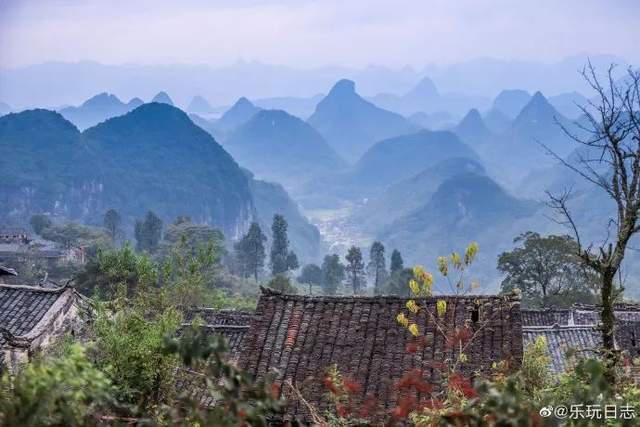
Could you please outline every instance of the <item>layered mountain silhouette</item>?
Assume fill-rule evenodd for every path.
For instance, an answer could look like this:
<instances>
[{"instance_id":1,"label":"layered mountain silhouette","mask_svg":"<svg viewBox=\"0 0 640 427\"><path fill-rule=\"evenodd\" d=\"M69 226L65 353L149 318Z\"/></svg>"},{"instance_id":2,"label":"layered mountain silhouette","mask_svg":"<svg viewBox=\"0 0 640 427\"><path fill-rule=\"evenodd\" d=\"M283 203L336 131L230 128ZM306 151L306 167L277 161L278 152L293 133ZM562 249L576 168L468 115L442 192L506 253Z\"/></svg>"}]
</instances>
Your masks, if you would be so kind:
<instances>
[{"instance_id":1,"label":"layered mountain silhouette","mask_svg":"<svg viewBox=\"0 0 640 427\"><path fill-rule=\"evenodd\" d=\"M518 116L518 115L524 107L530 100L531 96L527 91L523 90L514 89L512 90L504 90L500 92L493 102L493 107L501 112L508 117L512 119Z\"/></svg>"},{"instance_id":2,"label":"layered mountain silhouette","mask_svg":"<svg viewBox=\"0 0 640 427\"><path fill-rule=\"evenodd\" d=\"M337 171L345 168L346 164L335 152L315 129L300 119L280 110L262 110L257 113L247 122L231 133L225 141L225 147L239 163L248 168L260 178L279 182L291 189L296 188L312 177L332 171Z\"/></svg>"},{"instance_id":3,"label":"layered mountain silhouette","mask_svg":"<svg viewBox=\"0 0 640 427\"><path fill-rule=\"evenodd\" d=\"M577 92L570 92L557 95L549 98L549 102L553 105L556 110L564 116L574 120L583 114L581 107L588 107L589 100L581 94Z\"/></svg>"},{"instance_id":4,"label":"layered mountain silhouette","mask_svg":"<svg viewBox=\"0 0 640 427\"><path fill-rule=\"evenodd\" d=\"M536 92L505 131L501 133L490 143L475 147L481 156L485 165L498 177L503 184L507 185L512 189L533 170L550 166L558 162L555 156L563 157L567 155L575 148L575 144L562 128L572 132L576 130L574 124L559 113L540 92Z\"/></svg>"},{"instance_id":5,"label":"layered mountain silhouette","mask_svg":"<svg viewBox=\"0 0 640 427\"><path fill-rule=\"evenodd\" d=\"M411 177L447 159L464 157L473 160L479 160L474 150L465 144L453 133L449 131L435 131L423 130L416 133L401 136L381 141L370 148L356 165L351 182L372 188L387 186Z\"/></svg>"},{"instance_id":6,"label":"layered mountain silhouette","mask_svg":"<svg viewBox=\"0 0 640 427\"><path fill-rule=\"evenodd\" d=\"M234 238L247 227L250 221L261 215L256 209L251 181L231 156L207 133L192 122L183 111L165 104L149 103L121 116L110 119L81 133L58 113L45 110L34 110L0 117L0 145L4 154L0 172L3 202L0 208L0 219L4 222L17 222L36 213L48 212L57 216L87 223L100 223L105 211L111 208L118 210L128 225L151 209L167 222L181 215L190 216L194 221L219 227L228 238ZM271 210L289 209L289 205L279 206L280 201L289 196L279 193L271 202ZM301 217L294 220L306 221Z\"/></svg>"},{"instance_id":7,"label":"layered mountain silhouette","mask_svg":"<svg viewBox=\"0 0 640 427\"><path fill-rule=\"evenodd\" d=\"M484 121L488 129L489 129L494 133L500 133L504 131L510 127L511 123L511 119L505 114L500 110L496 108L492 108L484 114Z\"/></svg>"},{"instance_id":8,"label":"layered mountain silhouette","mask_svg":"<svg viewBox=\"0 0 640 427\"><path fill-rule=\"evenodd\" d=\"M194 96L187 107L187 112L206 114L213 112L213 108L205 98L201 96L197 95L198 96Z\"/></svg>"},{"instance_id":9,"label":"layered mountain silhouette","mask_svg":"<svg viewBox=\"0 0 640 427\"><path fill-rule=\"evenodd\" d=\"M422 206L428 201L443 182L457 175L471 173L478 175L484 175L485 171L483 166L477 161L462 157L446 159L411 177L394 184L382 192L375 195L364 204L354 216L368 231L374 232L383 228L398 219L409 214Z\"/></svg>"},{"instance_id":10,"label":"layered mountain silhouette","mask_svg":"<svg viewBox=\"0 0 640 427\"><path fill-rule=\"evenodd\" d=\"M89 99L78 107L67 107L60 110L61 115L76 125L81 130L94 126L110 118L125 114L142 105L143 101L138 98L133 98L127 103L122 102L118 97L112 94L105 93L101 93Z\"/></svg>"},{"instance_id":11,"label":"layered mountain silhouette","mask_svg":"<svg viewBox=\"0 0 640 427\"><path fill-rule=\"evenodd\" d=\"M278 97L264 98L255 100L255 104L259 107L265 109L274 109L287 111L290 114L301 118L306 119L312 115L316 108L318 103L324 98L325 94L318 94L310 97Z\"/></svg>"},{"instance_id":12,"label":"layered mountain silhouette","mask_svg":"<svg viewBox=\"0 0 640 427\"><path fill-rule=\"evenodd\" d=\"M404 94L399 96L392 94L381 94L377 95L370 100L374 103L388 109L402 114L409 115L418 112L432 111L435 105L441 103L440 94L432 80L425 76L416 86Z\"/></svg>"},{"instance_id":13,"label":"layered mountain silhouette","mask_svg":"<svg viewBox=\"0 0 640 427\"><path fill-rule=\"evenodd\" d=\"M471 109L453 130L455 134L459 136L461 140L471 147L475 147L479 144L485 144L490 143L495 136L488 128L483 119L480 113L477 109Z\"/></svg>"},{"instance_id":14,"label":"layered mountain silhouette","mask_svg":"<svg viewBox=\"0 0 640 427\"><path fill-rule=\"evenodd\" d=\"M416 130L416 126L400 115L380 108L369 102L356 93L354 82L349 80L341 80L334 85L329 93L317 106L313 115L308 119L308 123L318 130L335 150L344 158L352 162L356 160L370 147L377 141L411 132Z\"/></svg>"},{"instance_id":15,"label":"layered mountain silhouette","mask_svg":"<svg viewBox=\"0 0 640 427\"><path fill-rule=\"evenodd\" d=\"M531 216L539 207L536 203L517 199L510 195L486 175L471 172L458 174L444 181L429 200L411 213L397 220L382 231L378 237L388 245L399 249L411 263L435 262L437 256L464 249L471 239L479 243L481 250L481 256L486 257L485 270L473 270L479 277L488 279L495 276L494 266L492 262L500 251L511 247L513 238L520 230L520 221Z\"/></svg>"},{"instance_id":16,"label":"layered mountain silhouette","mask_svg":"<svg viewBox=\"0 0 640 427\"><path fill-rule=\"evenodd\" d=\"M175 106L173 101L167 93L163 91L161 91L154 96L151 101L152 102L166 104L171 106Z\"/></svg>"},{"instance_id":17,"label":"layered mountain silhouette","mask_svg":"<svg viewBox=\"0 0 640 427\"><path fill-rule=\"evenodd\" d=\"M409 121L424 129L437 130L443 130L455 126L455 119L449 112L436 112L432 113L418 112L408 116Z\"/></svg>"},{"instance_id":18,"label":"layered mountain silhouette","mask_svg":"<svg viewBox=\"0 0 640 427\"><path fill-rule=\"evenodd\" d=\"M242 97L237 100L235 104L224 113L215 123L216 128L217 128L224 132L228 132L233 130L246 123L261 110L245 97Z\"/></svg>"}]
</instances>

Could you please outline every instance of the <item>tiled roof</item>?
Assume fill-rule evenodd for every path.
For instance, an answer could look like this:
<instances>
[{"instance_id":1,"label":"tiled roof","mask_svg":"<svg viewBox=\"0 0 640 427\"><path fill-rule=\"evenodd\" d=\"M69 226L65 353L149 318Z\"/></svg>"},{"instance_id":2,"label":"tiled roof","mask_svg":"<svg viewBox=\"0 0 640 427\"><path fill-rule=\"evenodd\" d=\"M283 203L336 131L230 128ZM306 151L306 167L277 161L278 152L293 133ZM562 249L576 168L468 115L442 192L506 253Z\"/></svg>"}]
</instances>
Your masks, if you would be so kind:
<instances>
[{"instance_id":1,"label":"tiled roof","mask_svg":"<svg viewBox=\"0 0 640 427\"><path fill-rule=\"evenodd\" d=\"M522 323L523 327L530 326L551 326L555 324L562 325L568 325L571 311L567 309L542 309L538 310L534 309L521 309Z\"/></svg>"},{"instance_id":2,"label":"tiled roof","mask_svg":"<svg viewBox=\"0 0 640 427\"><path fill-rule=\"evenodd\" d=\"M249 326L255 314L254 312L235 310L220 310L216 309L195 307L196 308L189 308L184 311L184 319L185 323L189 323L197 317L203 320L208 325L226 325Z\"/></svg>"},{"instance_id":3,"label":"tiled roof","mask_svg":"<svg viewBox=\"0 0 640 427\"><path fill-rule=\"evenodd\" d=\"M563 326L555 325L551 327L523 327L523 342L525 347L539 336L545 337L549 354L552 360L552 369L554 373L560 373L573 366L565 353L569 349L577 351L575 356L585 358L599 358L597 350L602 346L602 331L597 325L581 325ZM640 356L640 322L626 321L618 321L615 326L615 342L616 348L623 351L633 358Z\"/></svg>"},{"instance_id":4,"label":"tiled roof","mask_svg":"<svg viewBox=\"0 0 640 427\"><path fill-rule=\"evenodd\" d=\"M30 332L44 316L51 307L58 299L62 295L66 288L60 288L55 290L32 287L22 286L0 285L0 328L14 336L23 336ZM0 334L0 347L7 344L5 334Z\"/></svg>"},{"instance_id":5,"label":"tiled roof","mask_svg":"<svg viewBox=\"0 0 640 427\"><path fill-rule=\"evenodd\" d=\"M409 332L397 324L396 315L405 309L407 299L396 297L317 297L284 295L264 288L256 312L256 318L246 338L239 365L253 375L261 378L274 369L277 373L276 384L281 386L285 381L291 381L307 400L323 414L329 405L322 381L328 368L336 364L341 373L362 386L355 399L360 402L371 396L375 399L378 413L388 413L398 402L396 383L404 374L413 369L422 369L423 380L437 386L440 382L443 360L456 357L455 349L449 347L429 316L423 313L414 319L426 340L426 344L413 353L407 351L407 344L413 342ZM451 327L468 325L477 333L467 350L468 362L463 365L463 372L471 376L476 371L487 373L494 362L510 359L518 367L522 357L522 338L519 299L502 296L440 296L417 299L417 303L435 314L437 300L446 300L447 306L444 322ZM306 407L293 398L287 412L310 421Z\"/></svg>"},{"instance_id":6,"label":"tiled roof","mask_svg":"<svg viewBox=\"0 0 640 427\"><path fill-rule=\"evenodd\" d=\"M571 359L567 358L567 350L575 350L575 357L586 358L590 358L597 357L597 350L602 343L601 331L595 326L556 326L552 327L523 327L523 343L525 347L529 344L535 341L536 338L542 336L546 339L548 352L551 359L551 368L554 373L559 374L563 372L568 368L572 367Z\"/></svg>"},{"instance_id":7,"label":"tiled roof","mask_svg":"<svg viewBox=\"0 0 640 427\"><path fill-rule=\"evenodd\" d=\"M225 338L228 346L228 352L231 360L237 360L241 350L243 341L249 329L249 325L204 325L199 328L205 331L207 336L221 336ZM182 329L190 326L190 324L183 324Z\"/></svg>"}]
</instances>

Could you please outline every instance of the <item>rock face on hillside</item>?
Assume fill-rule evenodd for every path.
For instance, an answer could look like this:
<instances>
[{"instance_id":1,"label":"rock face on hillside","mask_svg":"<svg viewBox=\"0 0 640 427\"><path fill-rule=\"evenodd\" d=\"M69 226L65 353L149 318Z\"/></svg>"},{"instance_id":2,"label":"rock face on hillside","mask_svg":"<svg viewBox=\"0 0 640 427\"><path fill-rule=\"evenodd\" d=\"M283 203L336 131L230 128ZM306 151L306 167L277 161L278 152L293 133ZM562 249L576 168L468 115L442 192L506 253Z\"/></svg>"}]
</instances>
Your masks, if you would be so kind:
<instances>
[{"instance_id":1,"label":"rock face on hillside","mask_svg":"<svg viewBox=\"0 0 640 427\"><path fill-rule=\"evenodd\" d=\"M416 131L416 126L400 115L380 108L369 102L356 93L354 82L349 80L340 80L334 86L326 97L319 102L313 115L308 119L308 123L318 130L340 155L349 161L355 161L370 147L375 143L384 139Z\"/></svg>"},{"instance_id":2,"label":"rock face on hillside","mask_svg":"<svg viewBox=\"0 0 640 427\"><path fill-rule=\"evenodd\" d=\"M146 104L123 116L111 119L82 133L59 114L48 110L32 110L0 118L0 149L5 155L0 158L0 223L25 224L34 213L49 213L62 219L101 224L105 210L115 208L128 226L150 209L168 223L178 216L189 216L196 223L207 224L221 229L229 241L239 237L253 220L259 220L268 226L274 213L282 213L291 224L291 240L298 245L298 251L305 256L316 256L319 246L319 233L300 213L283 188L277 185L253 180L212 137L196 125L180 110L165 104Z\"/></svg>"}]
</instances>

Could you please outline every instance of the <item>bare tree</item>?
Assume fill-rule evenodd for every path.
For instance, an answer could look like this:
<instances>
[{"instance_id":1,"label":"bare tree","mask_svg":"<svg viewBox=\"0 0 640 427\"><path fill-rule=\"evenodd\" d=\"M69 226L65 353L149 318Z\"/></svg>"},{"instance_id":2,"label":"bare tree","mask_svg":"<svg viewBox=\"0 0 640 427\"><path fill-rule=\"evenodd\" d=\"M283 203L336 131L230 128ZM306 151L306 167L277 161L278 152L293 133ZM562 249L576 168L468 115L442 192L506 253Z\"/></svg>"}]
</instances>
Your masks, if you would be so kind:
<instances>
[{"instance_id":1,"label":"bare tree","mask_svg":"<svg viewBox=\"0 0 640 427\"><path fill-rule=\"evenodd\" d=\"M617 294L615 283L631 238L640 230L638 219L640 211L640 72L629 69L625 77L619 80L615 80L613 64L609 69L605 81L600 80L590 62L581 73L595 93L594 99L581 108L588 124L577 124L579 130L573 131L563 127L565 133L584 147L574 163L560 157L547 148L549 152L567 167L592 184L604 191L615 203L615 214L609 224L605 241L599 245L582 242L578 226L569 208L570 191L555 195L548 192L550 206L560 214L561 222L572 230L578 244L578 254L583 263L598 274L600 283L603 346L610 366L615 366L618 357L614 349L614 331L615 327L614 304Z\"/></svg>"}]
</instances>

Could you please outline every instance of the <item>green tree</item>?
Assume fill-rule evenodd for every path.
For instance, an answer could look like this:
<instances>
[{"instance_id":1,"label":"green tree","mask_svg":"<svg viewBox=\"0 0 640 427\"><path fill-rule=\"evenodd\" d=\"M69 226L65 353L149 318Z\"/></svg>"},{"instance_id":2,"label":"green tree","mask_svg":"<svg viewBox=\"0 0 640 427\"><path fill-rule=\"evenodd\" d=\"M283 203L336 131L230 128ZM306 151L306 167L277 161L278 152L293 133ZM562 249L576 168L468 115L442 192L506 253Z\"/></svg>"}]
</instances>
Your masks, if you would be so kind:
<instances>
[{"instance_id":1,"label":"green tree","mask_svg":"<svg viewBox=\"0 0 640 427\"><path fill-rule=\"evenodd\" d=\"M395 248L392 252L390 263L390 273L392 274L400 271L404 269L404 264L402 256L400 252L396 249Z\"/></svg>"},{"instance_id":2,"label":"green tree","mask_svg":"<svg viewBox=\"0 0 640 427\"><path fill-rule=\"evenodd\" d=\"M156 250L161 239L163 226L162 220L153 213L154 212L148 211L143 221L136 221L134 233L137 243L137 250L152 252Z\"/></svg>"},{"instance_id":3,"label":"green tree","mask_svg":"<svg viewBox=\"0 0 640 427\"><path fill-rule=\"evenodd\" d=\"M95 358L97 366L107 374L113 384L117 384L116 399L122 404L132 406L139 414L152 413L159 405L170 404L175 395L175 375L178 364L178 356L164 352L166 337L175 335L180 322L179 314L156 289L147 289L137 286L138 293L132 298L125 298L124 289L112 302L99 304L93 326L93 333L95 337Z\"/></svg>"},{"instance_id":4,"label":"green tree","mask_svg":"<svg viewBox=\"0 0 640 427\"><path fill-rule=\"evenodd\" d=\"M306 264L302 269L300 276L297 279L299 283L308 284L309 288L309 294L312 295L312 286L321 286L323 279L323 271L318 265L314 264Z\"/></svg>"},{"instance_id":5,"label":"green tree","mask_svg":"<svg viewBox=\"0 0 640 427\"><path fill-rule=\"evenodd\" d=\"M32 427L45 426L79 426L97 425L97 415L110 403L113 388L107 376L93 364L86 354L84 348L77 344L73 344L64 350L62 355L51 355L27 364L14 378L7 372L0 379L0 425Z\"/></svg>"},{"instance_id":6,"label":"green tree","mask_svg":"<svg viewBox=\"0 0 640 427\"><path fill-rule=\"evenodd\" d=\"M413 278L413 270L409 268L403 268L403 269L395 271L391 273L386 283L386 293L390 295L394 295L399 296L406 297L410 296L410 290L408 286L409 281Z\"/></svg>"},{"instance_id":7,"label":"green tree","mask_svg":"<svg viewBox=\"0 0 640 427\"><path fill-rule=\"evenodd\" d=\"M286 273L289 269L288 259L289 253L289 242L287 232L288 225L285 219L282 215L277 214L273 216L272 231L272 242L270 254L270 264L272 275L275 276L279 274Z\"/></svg>"},{"instance_id":8,"label":"green tree","mask_svg":"<svg viewBox=\"0 0 640 427\"><path fill-rule=\"evenodd\" d=\"M283 274L278 274L271 279L268 283L267 286L275 290L288 294L293 294L297 293L295 288L292 284L290 279L287 275Z\"/></svg>"},{"instance_id":9,"label":"green tree","mask_svg":"<svg viewBox=\"0 0 640 427\"><path fill-rule=\"evenodd\" d=\"M506 275L501 284L502 292L510 292L516 288L522 292L523 304L533 307L569 306L576 302L587 303L592 303L596 302L597 276L591 271L586 268L577 254L578 246L577 242L569 236L558 236L554 235L544 236L534 232L526 232L515 238L514 243L518 245L512 251L502 253L498 259L498 270Z\"/></svg>"},{"instance_id":10,"label":"green tree","mask_svg":"<svg viewBox=\"0 0 640 427\"><path fill-rule=\"evenodd\" d=\"M381 242L377 241L372 244L370 251L370 255L368 267L369 275L372 277L374 285L374 291L376 295L382 293L382 288L387 276L385 253L384 245Z\"/></svg>"},{"instance_id":11,"label":"green tree","mask_svg":"<svg viewBox=\"0 0 640 427\"><path fill-rule=\"evenodd\" d=\"M321 269L322 269L322 284L325 295L334 295L345 278L345 266L340 262L340 258L336 253L331 255L326 255L324 258Z\"/></svg>"},{"instance_id":12,"label":"green tree","mask_svg":"<svg viewBox=\"0 0 640 427\"><path fill-rule=\"evenodd\" d=\"M132 296L137 292L138 286L152 287L158 283L158 268L146 254L137 254L127 241L122 248L118 250L112 249L100 250L95 257L90 258L82 270L77 274L75 282L78 290L89 296L96 296L100 299L108 300L115 297L119 287L124 286L127 296Z\"/></svg>"},{"instance_id":13,"label":"green tree","mask_svg":"<svg viewBox=\"0 0 640 427\"><path fill-rule=\"evenodd\" d=\"M299 262L297 256L294 251L290 251L287 255L287 269L291 271L291 270L295 270L299 268Z\"/></svg>"},{"instance_id":14,"label":"green tree","mask_svg":"<svg viewBox=\"0 0 640 427\"><path fill-rule=\"evenodd\" d=\"M253 222L250 227L246 235L234 245L236 261L239 267L242 277L247 277L251 274L257 283L260 274L264 266L266 254L265 253L265 243L267 239L257 222Z\"/></svg>"},{"instance_id":15,"label":"green tree","mask_svg":"<svg viewBox=\"0 0 640 427\"><path fill-rule=\"evenodd\" d=\"M109 237L102 228L88 226L75 223L66 223L64 224L54 224L46 228L41 231L41 236L45 239L59 243L67 248L74 246L82 246L88 248L90 253L100 248L111 247L111 242Z\"/></svg>"},{"instance_id":16,"label":"green tree","mask_svg":"<svg viewBox=\"0 0 640 427\"><path fill-rule=\"evenodd\" d=\"M215 288L215 279L219 270L219 258L215 242L212 240L206 243L199 243L196 248L192 247L187 235L183 235L180 241L172 247L169 256L165 258L162 265L163 279L163 285L171 299L172 303L180 307L186 307L200 305L205 301L207 296L217 299L221 297L219 290Z\"/></svg>"},{"instance_id":17,"label":"green tree","mask_svg":"<svg viewBox=\"0 0 640 427\"><path fill-rule=\"evenodd\" d=\"M41 235L42 232L53 224L49 217L46 215L41 214L37 214L32 216L30 220L30 224L32 228L37 235Z\"/></svg>"},{"instance_id":18,"label":"green tree","mask_svg":"<svg viewBox=\"0 0 640 427\"><path fill-rule=\"evenodd\" d=\"M115 243L121 233L121 218L118 212L114 209L110 209L105 213L103 221L103 225L109 235L111 239L112 243Z\"/></svg>"},{"instance_id":19,"label":"green tree","mask_svg":"<svg viewBox=\"0 0 640 427\"><path fill-rule=\"evenodd\" d=\"M353 245L348 251L345 257L347 263L345 268L348 275L348 279L353 291L354 296L355 295L359 294L365 282L365 274L364 272L365 266L362 254L361 249Z\"/></svg>"}]
</instances>

